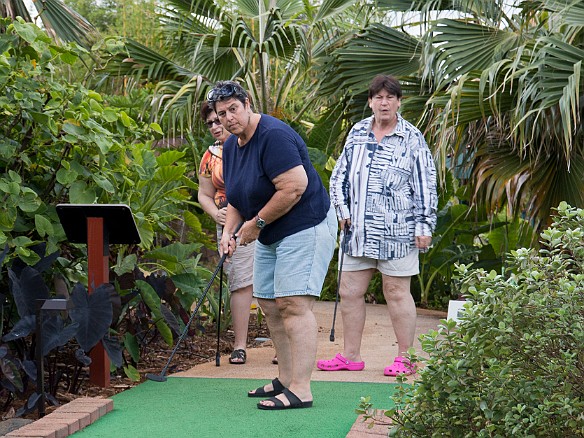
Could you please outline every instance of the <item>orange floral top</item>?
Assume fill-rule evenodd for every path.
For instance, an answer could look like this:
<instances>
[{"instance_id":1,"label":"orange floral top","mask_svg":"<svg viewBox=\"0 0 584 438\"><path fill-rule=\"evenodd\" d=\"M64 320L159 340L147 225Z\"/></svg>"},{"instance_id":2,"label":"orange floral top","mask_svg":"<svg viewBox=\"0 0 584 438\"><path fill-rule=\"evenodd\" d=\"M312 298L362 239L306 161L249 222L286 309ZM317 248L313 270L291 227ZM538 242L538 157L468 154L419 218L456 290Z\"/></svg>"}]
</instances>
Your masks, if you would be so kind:
<instances>
[{"instance_id":1,"label":"orange floral top","mask_svg":"<svg viewBox=\"0 0 584 438\"><path fill-rule=\"evenodd\" d=\"M215 203L218 208L222 208L228 205L227 204L223 175L222 146L219 142L217 142L210 146L203 156L200 165L199 174L201 177L210 178L212 183L216 190L214 198Z\"/></svg>"}]
</instances>

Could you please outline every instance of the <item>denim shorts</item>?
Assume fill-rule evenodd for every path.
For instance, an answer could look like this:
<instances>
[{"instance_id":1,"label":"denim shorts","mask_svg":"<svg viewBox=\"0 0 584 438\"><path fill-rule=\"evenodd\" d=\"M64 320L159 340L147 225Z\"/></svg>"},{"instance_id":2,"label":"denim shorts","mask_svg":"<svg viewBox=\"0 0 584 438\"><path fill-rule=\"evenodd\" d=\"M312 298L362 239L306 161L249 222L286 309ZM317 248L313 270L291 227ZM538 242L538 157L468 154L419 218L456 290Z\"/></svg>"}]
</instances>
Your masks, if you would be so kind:
<instances>
[{"instance_id":1,"label":"denim shorts","mask_svg":"<svg viewBox=\"0 0 584 438\"><path fill-rule=\"evenodd\" d=\"M384 275L396 277L407 277L419 274L419 250L415 247L403 258L391 260L379 260L366 257L354 257L347 254L344 255L342 270L347 272L364 270L372 268L376 269Z\"/></svg>"},{"instance_id":2,"label":"denim shorts","mask_svg":"<svg viewBox=\"0 0 584 438\"><path fill-rule=\"evenodd\" d=\"M320 296L325 277L335 248L337 231L337 219L333 208L331 208L326 218L320 224L289 236L270 245L266 245L256 242L254 266L254 297L262 299L272 299L290 296L308 295L316 297Z\"/></svg>"}]
</instances>

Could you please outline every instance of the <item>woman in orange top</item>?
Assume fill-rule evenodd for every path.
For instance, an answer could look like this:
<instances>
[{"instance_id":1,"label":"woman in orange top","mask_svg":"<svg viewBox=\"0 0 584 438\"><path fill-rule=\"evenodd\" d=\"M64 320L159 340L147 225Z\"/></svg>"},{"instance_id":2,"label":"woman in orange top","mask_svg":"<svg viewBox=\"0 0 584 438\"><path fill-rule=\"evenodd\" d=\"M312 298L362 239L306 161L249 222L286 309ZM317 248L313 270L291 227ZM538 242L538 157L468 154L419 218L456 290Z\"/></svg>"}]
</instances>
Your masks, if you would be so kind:
<instances>
[{"instance_id":1,"label":"woman in orange top","mask_svg":"<svg viewBox=\"0 0 584 438\"><path fill-rule=\"evenodd\" d=\"M201 161L199 172L199 182L198 201L203 209L217 224L218 243L221 238L222 230L225 220L227 203L223 178L222 147L224 141L231 135L221 124L215 112L204 102L201 108L201 116L216 141L204 154ZM246 360L247 335L252 298L254 245L250 244L239 249L224 265L228 279L234 336L234 349L230 358L230 364L244 364Z\"/></svg>"}]
</instances>

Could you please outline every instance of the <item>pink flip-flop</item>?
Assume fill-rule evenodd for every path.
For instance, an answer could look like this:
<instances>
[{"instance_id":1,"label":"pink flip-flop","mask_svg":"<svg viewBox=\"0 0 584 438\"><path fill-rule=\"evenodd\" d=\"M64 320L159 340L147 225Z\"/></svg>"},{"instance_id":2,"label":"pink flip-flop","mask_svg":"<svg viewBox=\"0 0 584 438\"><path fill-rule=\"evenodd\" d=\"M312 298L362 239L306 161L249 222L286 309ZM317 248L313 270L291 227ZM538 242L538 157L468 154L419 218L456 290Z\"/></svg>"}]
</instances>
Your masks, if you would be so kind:
<instances>
[{"instance_id":1,"label":"pink flip-flop","mask_svg":"<svg viewBox=\"0 0 584 438\"><path fill-rule=\"evenodd\" d=\"M394 377L400 374L410 375L415 374L416 370L415 366L410 363L406 358L399 356L394 359L393 364L389 366L384 369L384 376L392 376Z\"/></svg>"},{"instance_id":2,"label":"pink flip-flop","mask_svg":"<svg viewBox=\"0 0 584 438\"><path fill-rule=\"evenodd\" d=\"M343 370L354 371L362 371L365 367L365 362L355 362L345 359L339 352L333 359L329 360L321 360L317 361L317 368L324 371L339 371Z\"/></svg>"}]
</instances>

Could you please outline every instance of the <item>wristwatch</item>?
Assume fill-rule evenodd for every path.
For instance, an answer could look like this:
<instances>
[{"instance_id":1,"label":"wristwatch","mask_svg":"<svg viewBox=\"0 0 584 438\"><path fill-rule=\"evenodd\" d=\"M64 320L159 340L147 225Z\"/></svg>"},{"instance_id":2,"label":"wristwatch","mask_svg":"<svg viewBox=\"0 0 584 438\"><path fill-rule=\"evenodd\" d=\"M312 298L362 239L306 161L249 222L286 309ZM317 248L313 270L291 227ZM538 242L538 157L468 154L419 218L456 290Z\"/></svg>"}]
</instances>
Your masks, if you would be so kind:
<instances>
[{"instance_id":1,"label":"wristwatch","mask_svg":"<svg viewBox=\"0 0 584 438\"><path fill-rule=\"evenodd\" d=\"M260 229L263 229L266 225L266 224L265 220L259 217L259 215L256 215L255 219L256 221L256 227Z\"/></svg>"}]
</instances>

